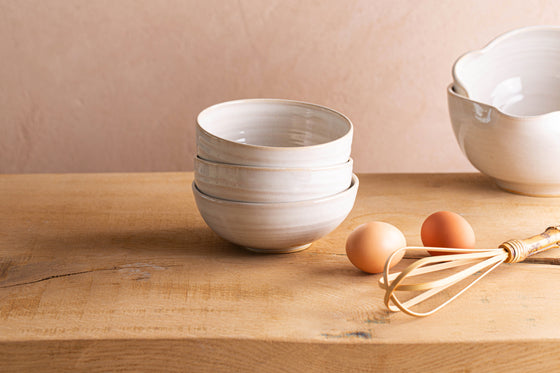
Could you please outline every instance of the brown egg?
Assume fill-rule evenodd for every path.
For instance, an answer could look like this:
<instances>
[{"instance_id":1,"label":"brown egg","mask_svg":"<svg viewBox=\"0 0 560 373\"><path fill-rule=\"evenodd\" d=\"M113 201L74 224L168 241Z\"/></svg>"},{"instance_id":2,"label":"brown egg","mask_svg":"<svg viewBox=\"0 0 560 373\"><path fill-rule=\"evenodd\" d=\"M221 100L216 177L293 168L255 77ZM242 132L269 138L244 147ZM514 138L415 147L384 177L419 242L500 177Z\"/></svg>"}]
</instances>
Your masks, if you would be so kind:
<instances>
[{"instance_id":1,"label":"brown egg","mask_svg":"<svg viewBox=\"0 0 560 373\"><path fill-rule=\"evenodd\" d=\"M346 243L346 252L348 257L352 264L361 270L368 273L378 273L383 272L386 260L393 252L402 247L406 246L406 241L404 236L400 230L394 226L384 222L375 221L358 226L348 237ZM404 255L404 250L392 260L391 267L398 263Z\"/></svg>"},{"instance_id":2,"label":"brown egg","mask_svg":"<svg viewBox=\"0 0 560 373\"><path fill-rule=\"evenodd\" d=\"M466 219L456 213L448 211L439 211L429 216L422 225L421 230L421 239L425 247L433 247L462 248L469 249L474 248L476 240L473 229ZM450 254L445 252L431 250L428 252L432 255L437 255Z\"/></svg>"}]
</instances>

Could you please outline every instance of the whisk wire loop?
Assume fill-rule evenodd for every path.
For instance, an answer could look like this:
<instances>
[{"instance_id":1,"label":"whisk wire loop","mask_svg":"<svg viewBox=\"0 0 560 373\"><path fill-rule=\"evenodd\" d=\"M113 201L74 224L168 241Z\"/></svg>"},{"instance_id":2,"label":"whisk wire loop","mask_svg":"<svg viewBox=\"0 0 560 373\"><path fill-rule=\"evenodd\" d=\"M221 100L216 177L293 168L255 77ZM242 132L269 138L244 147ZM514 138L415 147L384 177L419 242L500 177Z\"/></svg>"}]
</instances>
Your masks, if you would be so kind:
<instances>
[{"instance_id":1,"label":"whisk wire loop","mask_svg":"<svg viewBox=\"0 0 560 373\"><path fill-rule=\"evenodd\" d=\"M394 252L386 261L383 274L378 283L381 288L385 289L384 303L392 311L402 311L407 314L419 317L431 315L445 306L455 299L502 263L513 263L521 261L532 255L558 246L560 239L560 226L546 228L544 233L522 240L510 240L503 243L496 249L480 250L452 248L404 247ZM389 270L394 259L404 251L412 249L426 249L449 253L444 255L425 257L414 262L400 272L391 274ZM417 312L410 308L470 277L472 280L467 285L442 303L426 312ZM450 269L467 265L472 265L452 274L435 280L420 282L404 282L413 277ZM396 292L407 292L422 292L406 301L402 301L397 297Z\"/></svg>"},{"instance_id":2,"label":"whisk wire loop","mask_svg":"<svg viewBox=\"0 0 560 373\"><path fill-rule=\"evenodd\" d=\"M379 285L386 290L384 302L389 309L393 311L400 310L412 316L427 316L437 311L453 300L475 283L482 278L485 273L478 276L469 285L442 304L428 312L417 312L409 309L417 304L437 294L485 268L498 265L508 257L503 250L482 250L475 252L462 249L453 249L452 252L459 252L459 254L446 255L422 258L409 266L401 272L390 274L387 267L384 275L379 281ZM438 280L408 284L403 284L404 280L416 276L467 265L475 263L475 264L452 275ZM422 291L426 291L404 302L397 297L396 292L415 291ZM405 250L419 247L407 247L399 250ZM486 260L480 262L481 258ZM387 264L391 262L388 259Z\"/></svg>"}]
</instances>

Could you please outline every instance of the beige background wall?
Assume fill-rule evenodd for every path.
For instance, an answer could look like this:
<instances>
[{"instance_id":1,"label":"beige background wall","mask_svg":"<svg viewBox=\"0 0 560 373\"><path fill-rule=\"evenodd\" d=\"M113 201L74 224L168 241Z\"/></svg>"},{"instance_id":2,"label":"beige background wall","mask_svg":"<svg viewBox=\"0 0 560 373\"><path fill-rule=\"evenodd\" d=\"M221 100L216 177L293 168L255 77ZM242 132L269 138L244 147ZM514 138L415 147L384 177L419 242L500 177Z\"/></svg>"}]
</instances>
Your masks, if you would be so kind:
<instances>
[{"instance_id":1,"label":"beige background wall","mask_svg":"<svg viewBox=\"0 0 560 373\"><path fill-rule=\"evenodd\" d=\"M420 0L368 0L357 1L339 0L175 0L0 0L0 172L67 172L191 170L195 147L193 134L196 114L207 105L227 100L251 97L276 97L303 100L330 106L348 115L355 124L353 155L356 169L361 172L440 172L473 170L458 149L448 121L445 88L451 80L450 69L455 59L465 51L480 47L499 33L524 25L560 23L560 7L556 1Z\"/></svg>"}]
</instances>

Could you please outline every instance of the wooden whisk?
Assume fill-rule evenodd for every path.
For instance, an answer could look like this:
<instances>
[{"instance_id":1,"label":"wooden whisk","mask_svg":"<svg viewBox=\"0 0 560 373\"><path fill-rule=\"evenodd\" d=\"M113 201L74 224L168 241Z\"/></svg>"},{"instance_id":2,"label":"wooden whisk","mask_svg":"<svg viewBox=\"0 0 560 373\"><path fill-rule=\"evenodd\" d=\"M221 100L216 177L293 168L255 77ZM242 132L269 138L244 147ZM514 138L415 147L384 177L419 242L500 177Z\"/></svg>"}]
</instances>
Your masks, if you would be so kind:
<instances>
[{"instance_id":1,"label":"wooden whisk","mask_svg":"<svg viewBox=\"0 0 560 373\"><path fill-rule=\"evenodd\" d=\"M559 246L560 238L560 226L550 227L540 234L523 240L514 239L504 242L495 249L469 249L447 248L417 247L405 247L398 250L389 257L385 265L383 275L379 280L379 286L386 290L384 301L386 306L393 312L401 311L412 316L422 317L433 314L448 304L502 263L514 263L523 261L529 256ZM448 253L449 255L430 256L418 260L410 265L401 272L390 274L389 269L392 260L402 252L410 249L425 249ZM426 312L415 312L410 308L430 298L446 289L475 274L474 279L465 287L441 304ZM446 277L431 281L421 282L404 281L413 277L462 266L470 266ZM421 292L421 293L403 302L397 298L396 292L407 292Z\"/></svg>"}]
</instances>

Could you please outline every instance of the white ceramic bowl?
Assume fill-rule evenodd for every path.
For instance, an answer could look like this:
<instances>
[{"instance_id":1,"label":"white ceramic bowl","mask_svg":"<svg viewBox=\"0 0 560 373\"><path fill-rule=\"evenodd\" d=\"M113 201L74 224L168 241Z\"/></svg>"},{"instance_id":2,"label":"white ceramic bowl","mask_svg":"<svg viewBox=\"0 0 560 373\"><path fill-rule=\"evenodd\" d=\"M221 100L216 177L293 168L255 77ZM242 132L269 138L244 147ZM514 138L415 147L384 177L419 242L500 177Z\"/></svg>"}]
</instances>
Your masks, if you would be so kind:
<instances>
[{"instance_id":1,"label":"white ceramic bowl","mask_svg":"<svg viewBox=\"0 0 560 373\"><path fill-rule=\"evenodd\" d=\"M474 166L483 173L493 178L500 187L506 190L532 196L560 196L560 111L537 116L511 116L492 106L472 100L456 93L451 84L448 88L448 106L453 129L460 148Z\"/></svg>"},{"instance_id":2,"label":"white ceramic bowl","mask_svg":"<svg viewBox=\"0 0 560 373\"><path fill-rule=\"evenodd\" d=\"M281 99L247 99L217 104L204 110L198 115L196 131L197 153L200 158L218 162L253 166L276 167L319 167L345 163L349 159L352 141L353 127L349 119L340 113L325 107L313 104Z\"/></svg>"},{"instance_id":3,"label":"white ceramic bowl","mask_svg":"<svg viewBox=\"0 0 560 373\"><path fill-rule=\"evenodd\" d=\"M475 101L491 105L506 114L514 116L532 116L541 115L560 110L560 26L537 26L523 28L511 31L498 37L488 44L485 48L467 53L458 59L453 67L454 88L456 92Z\"/></svg>"},{"instance_id":4,"label":"white ceramic bowl","mask_svg":"<svg viewBox=\"0 0 560 373\"><path fill-rule=\"evenodd\" d=\"M213 231L226 240L254 251L269 253L282 253L293 252L305 249L313 242L333 231L346 217L353 207L359 183L358 178L353 174L351 186L343 192L324 198L305 201L278 203L257 203L239 202L219 199L205 195L196 186L196 181L191 184L196 203L200 213L204 220Z\"/></svg>"},{"instance_id":5,"label":"white ceramic bowl","mask_svg":"<svg viewBox=\"0 0 560 373\"><path fill-rule=\"evenodd\" d=\"M518 29L499 36L483 49L467 53L458 59L453 67L454 84L448 88L448 101L451 120L458 143L470 162L479 170L495 179L496 183L504 189L528 195L545 196L560 196L560 78L560 26L539 26Z\"/></svg>"},{"instance_id":6,"label":"white ceramic bowl","mask_svg":"<svg viewBox=\"0 0 560 373\"><path fill-rule=\"evenodd\" d=\"M344 191L351 185L353 163L351 159L344 163L332 166L309 168L274 168L234 165L208 161L195 157L194 164L195 181L198 188L204 194L222 199L251 202L292 202L325 197Z\"/></svg>"}]
</instances>

